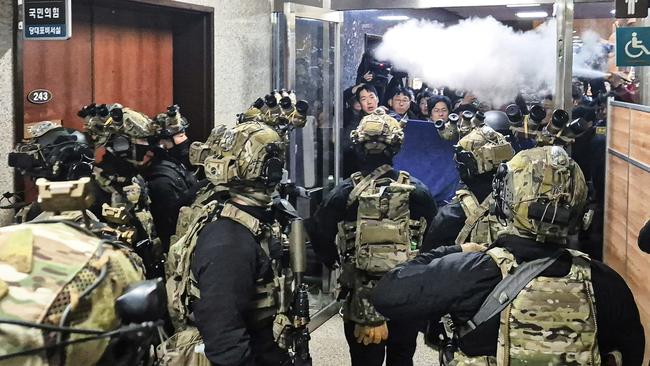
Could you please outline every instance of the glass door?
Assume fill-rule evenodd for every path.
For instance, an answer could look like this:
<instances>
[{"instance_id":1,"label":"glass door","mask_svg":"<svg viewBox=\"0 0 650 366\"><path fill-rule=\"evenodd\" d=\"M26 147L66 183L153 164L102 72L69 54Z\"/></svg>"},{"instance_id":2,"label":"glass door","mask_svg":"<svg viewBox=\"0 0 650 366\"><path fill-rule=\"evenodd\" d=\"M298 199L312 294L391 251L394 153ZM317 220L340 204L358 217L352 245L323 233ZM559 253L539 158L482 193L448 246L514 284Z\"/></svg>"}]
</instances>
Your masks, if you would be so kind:
<instances>
[{"instance_id":1,"label":"glass door","mask_svg":"<svg viewBox=\"0 0 650 366\"><path fill-rule=\"evenodd\" d=\"M296 207L303 219L309 217L339 178L339 138L341 106L340 70L340 30L343 14L319 8L289 3L285 3L283 12L273 13L273 84L275 89L295 90L298 99L304 99L310 104L305 128L297 129L291 134L288 161L289 179L298 186L305 188L306 196L297 198ZM316 327L338 310L333 294L336 283L336 273L332 273L319 262L312 251L308 249L308 272L306 278L310 286L310 301L312 320L311 328Z\"/></svg>"}]
</instances>

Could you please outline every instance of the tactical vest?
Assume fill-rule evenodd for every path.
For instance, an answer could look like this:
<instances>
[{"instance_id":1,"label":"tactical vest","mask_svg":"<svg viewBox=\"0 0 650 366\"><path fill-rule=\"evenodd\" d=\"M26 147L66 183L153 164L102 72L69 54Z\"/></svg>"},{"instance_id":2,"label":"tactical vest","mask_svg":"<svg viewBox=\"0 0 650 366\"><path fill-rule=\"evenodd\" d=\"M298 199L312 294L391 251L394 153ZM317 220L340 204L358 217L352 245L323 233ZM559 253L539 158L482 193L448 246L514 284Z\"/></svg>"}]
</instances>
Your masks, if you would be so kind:
<instances>
[{"instance_id":1,"label":"tactical vest","mask_svg":"<svg viewBox=\"0 0 650 366\"><path fill-rule=\"evenodd\" d=\"M191 225L197 217L201 215L204 207L213 201L224 202L227 198L228 188L224 187L216 187L211 184L209 184L199 190L193 202L190 206L184 206L180 208L176 227L175 234L170 237L170 244L177 242L189 229Z\"/></svg>"},{"instance_id":2,"label":"tactical vest","mask_svg":"<svg viewBox=\"0 0 650 366\"><path fill-rule=\"evenodd\" d=\"M416 188L411 184L409 174L401 171L397 180L381 177L393 169L390 165L383 165L364 178L359 171L351 176L354 187L348 198L347 204L348 208L358 201L357 218L356 222L339 222L337 238L339 249L344 259L343 272L339 279L341 286L349 295L344 306L344 318L363 324L379 323L384 321L383 316L376 312L368 300L371 290L382 275L398 265L417 255L426 227L426 219L410 220L410 193Z\"/></svg>"},{"instance_id":3,"label":"tactical vest","mask_svg":"<svg viewBox=\"0 0 650 366\"><path fill-rule=\"evenodd\" d=\"M490 206L494 199L490 195L480 204L472 192L466 189L461 189L456 192L456 199L460 204L466 217L465 223L454 242L458 245L469 242L481 244L491 244L497 237L499 233L505 229L505 226L498 220L496 216L489 214Z\"/></svg>"},{"instance_id":4,"label":"tactical vest","mask_svg":"<svg viewBox=\"0 0 650 366\"><path fill-rule=\"evenodd\" d=\"M153 219L149 207L150 201L147 192L146 184L144 180L141 176L137 175L131 178L131 184L125 184L121 185L117 182L105 177L100 174L95 174L95 178L100 188L106 192L111 194L111 204L105 203L101 206L103 218L114 228L121 234L118 239L132 245L143 239L150 239L155 247L160 247L159 239L156 236ZM140 226L146 238L139 237L138 230L134 225Z\"/></svg>"},{"instance_id":5,"label":"tactical vest","mask_svg":"<svg viewBox=\"0 0 650 366\"><path fill-rule=\"evenodd\" d=\"M115 299L121 295L128 285L144 279L142 264L137 256L128 250L116 247L96 237L88 235L86 231L65 222L31 223L10 226L0 229L0 263L4 267L0 274L0 319L17 319L35 323L76 328L110 330L117 328L119 320L115 310ZM46 352L8 359L0 364L25 365L96 365L109 344L108 338L92 342L82 342ZM51 345L57 342L57 333L45 332L39 329L5 324L0 324L0 356L31 349ZM87 337L85 335L72 334L61 337L61 341Z\"/></svg>"},{"instance_id":6,"label":"tactical vest","mask_svg":"<svg viewBox=\"0 0 650 366\"><path fill-rule=\"evenodd\" d=\"M593 287L591 281L590 259L586 254L568 249L572 256L572 265L568 274L560 278L539 276L527 284L507 308L501 312L496 361L498 365L601 365L597 339L596 313ZM505 278L517 265L514 256L504 248L493 248L485 252L496 262ZM460 360L472 361L472 358L460 356ZM477 363L461 363L461 365L472 365Z\"/></svg>"},{"instance_id":7,"label":"tactical vest","mask_svg":"<svg viewBox=\"0 0 650 366\"><path fill-rule=\"evenodd\" d=\"M276 223L270 227L244 211L229 203L222 206L215 200L197 208L193 215L193 219L188 229L170 248L166 265L168 306L172 321L177 333L159 348L163 354L163 365L210 365L203 353L198 351L203 342L197 329L192 324L191 303L200 297L200 291L196 280L191 270L191 262L200 232L206 224L220 218L228 218L246 227L258 241L268 257L269 253L269 243L273 240L282 240L280 226ZM258 278L254 297L251 301L249 308L252 312L252 321L265 319L279 313L287 312L290 301L290 287L291 275L283 270L281 263L273 261L272 265L274 277L271 283Z\"/></svg>"}]
</instances>

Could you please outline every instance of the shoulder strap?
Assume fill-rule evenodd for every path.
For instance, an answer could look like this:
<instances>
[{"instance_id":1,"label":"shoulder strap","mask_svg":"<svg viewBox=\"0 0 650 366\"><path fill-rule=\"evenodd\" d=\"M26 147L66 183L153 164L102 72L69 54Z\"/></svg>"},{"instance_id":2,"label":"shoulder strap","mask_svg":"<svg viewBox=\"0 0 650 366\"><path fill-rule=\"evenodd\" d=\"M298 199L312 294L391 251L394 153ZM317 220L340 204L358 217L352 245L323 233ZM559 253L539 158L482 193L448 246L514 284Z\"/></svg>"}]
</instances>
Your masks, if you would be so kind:
<instances>
[{"instance_id":1,"label":"shoulder strap","mask_svg":"<svg viewBox=\"0 0 650 366\"><path fill-rule=\"evenodd\" d=\"M347 207L350 207L357 199L361 192L368 188L372 182L388 172L393 168L390 165L386 164L377 168L371 173L365 177L359 182L355 185L348 198Z\"/></svg>"},{"instance_id":2,"label":"shoulder strap","mask_svg":"<svg viewBox=\"0 0 650 366\"><path fill-rule=\"evenodd\" d=\"M256 218L242 210L231 204L230 203L226 203L223 208L220 216L223 217L228 218L242 225L248 229L255 237L259 236L262 232L262 225L260 221Z\"/></svg>"},{"instance_id":3,"label":"shoulder strap","mask_svg":"<svg viewBox=\"0 0 650 366\"><path fill-rule=\"evenodd\" d=\"M485 300L476 314L465 324L459 327L456 331L458 337L460 338L466 335L488 320L502 311L512 302L523 288L557 260L564 250L559 249L548 257L526 262L517 266L513 273L505 277L492 291Z\"/></svg>"},{"instance_id":4,"label":"shoulder strap","mask_svg":"<svg viewBox=\"0 0 650 366\"><path fill-rule=\"evenodd\" d=\"M478 209L480 204L477 199L471 191L465 189L457 190L456 196L464 212L466 217L469 218Z\"/></svg>"},{"instance_id":5,"label":"shoulder strap","mask_svg":"<svg viewBox=\"0 0 650 366\"><path fill-rule=\"evenodd\" d=\"M461 206L466 215L466 220L464 225L457 237L455 243L457 244L461 244L465 243L474 228L485 216L489 214L490 206L489 196L479 205L474 195L470 194L469 197L464 195L460 196L459 198ZM470 205L474 205L472 211L467 212Z\"/></svg>"}]
</instances>

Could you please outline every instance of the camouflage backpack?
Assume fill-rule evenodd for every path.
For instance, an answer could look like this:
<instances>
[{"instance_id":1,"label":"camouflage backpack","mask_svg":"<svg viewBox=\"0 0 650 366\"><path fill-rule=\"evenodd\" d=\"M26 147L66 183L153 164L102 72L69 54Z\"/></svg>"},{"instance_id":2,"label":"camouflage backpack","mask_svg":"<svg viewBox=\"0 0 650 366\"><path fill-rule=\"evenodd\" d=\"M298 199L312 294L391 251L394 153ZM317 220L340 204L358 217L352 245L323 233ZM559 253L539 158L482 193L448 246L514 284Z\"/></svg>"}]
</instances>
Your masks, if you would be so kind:
<instances>
[{"instance_id":1,"label":"camouflage backpack","mask_svg":"<svg viewBox=\"0 0 650 366\"><path fill-rule=\"evenodd\" d=\"M560 278L555 278L539 276L528 283L501 315L497 353L497 361L499 365L600 365L601 361L598 347L594 291L591 280L590 258L585 254L578 251L568 250L572 256L572 265L568 274ZM486 252L497 263L504 277L508 276L517 265L513 255L503 248L492 248Z\"/></svg>"},{"instance_id":2,"label":"camouflage backpack","mask_svg":"<svg viewBox=\"0 0 650 366\"><path fill-rule=\"evenodd\" d=\"M114 308L115 299L120 296L128 285L144 279L141 263L133 253L109 244L73 224L61 222L36 222L0 228L0 318L48 325L109 331L121 325ZM109 343L109 338L94 341L72 344L53 352L42 352L8 359L9 364L22 365L94 365L100 360ZM54 344L63 341L79 339L88 336L80 334L58 337L53 333L17 325L0 324L0 355L6 355Z\"/></svg>"}]
</instances>

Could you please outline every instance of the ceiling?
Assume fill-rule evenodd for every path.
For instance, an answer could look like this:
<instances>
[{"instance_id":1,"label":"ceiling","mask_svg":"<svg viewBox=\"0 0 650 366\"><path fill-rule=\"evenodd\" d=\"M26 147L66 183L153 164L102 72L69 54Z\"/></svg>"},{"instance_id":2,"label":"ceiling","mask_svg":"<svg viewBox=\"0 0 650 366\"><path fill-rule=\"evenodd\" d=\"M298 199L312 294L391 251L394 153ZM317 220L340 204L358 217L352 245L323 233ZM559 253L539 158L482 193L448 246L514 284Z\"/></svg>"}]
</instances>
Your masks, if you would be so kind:
<instances>
[{"instance_id":1,"label":"ceiling","mask_svg":"<svg viewBox=\"0 0 650 366\"><path fill-rule=\"evenodd\" d=\"M454 7L445 9L457 14L463 18L492 16L499 20L505 21L520 20L515 14L524 11L546 11L549 15L553 14L553 4L544 4L534 7L517 7L495 6L469 7ZM596 3L575 3L574 19L586 19L609 18L613 19L613 15L609 12L614 8L614 3L600 2Z\"/></svg>"}]
</instances>

